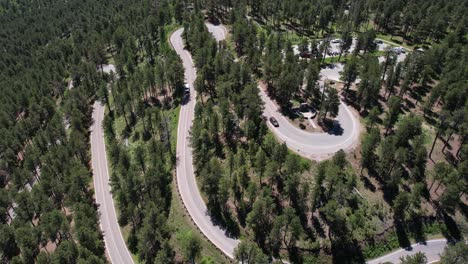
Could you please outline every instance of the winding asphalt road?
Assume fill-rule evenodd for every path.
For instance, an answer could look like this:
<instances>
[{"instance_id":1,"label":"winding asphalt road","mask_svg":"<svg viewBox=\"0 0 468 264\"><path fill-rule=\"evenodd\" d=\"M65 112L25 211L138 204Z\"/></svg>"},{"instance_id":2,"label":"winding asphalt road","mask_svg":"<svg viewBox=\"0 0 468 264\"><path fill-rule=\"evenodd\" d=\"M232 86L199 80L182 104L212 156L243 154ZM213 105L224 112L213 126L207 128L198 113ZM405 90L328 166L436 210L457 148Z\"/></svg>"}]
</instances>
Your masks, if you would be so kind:
<instances>
[{"instance_id":1,"label":"winding asphalt road","mask_svg":"<svg viewBox=\"0 0 468 264\"><path fill-rule=\"evenodd\" d=\"M411 246L411 250L402 249L373 260L368 261L367 264L376 264L388 262L398 264L396 263L401 263L400 258L406 256L414 255L419 252L421 252L425 254L427 258L428 263L432 263L436 262L440 260L440 255L444 250L447 244L447 240L443 239L436 239L434 240L430 240L423 244L414 244Z\"/></svg>"},{"instance_id":2,"label":"winding asphalt road","mask_svg":"<svg viewBox=\"0 0 468 264\"><path fill-rule=\"evenodd\" d=\"M177 183L180 195L185 206L192 219L204 235L218 248L226 255L233 259L233 253L240 241L227 236L225 230L213 223L197 186L194 172L192 150L189 143L189 133L194 117L194 112L196 99L196 91L192 88L196 77L196 70L190 53L184 49L184 43L182 37L183 29L179 29L172 34L170 38L170 42L175 50L182 59L185 70L185 78L190 87L190 99L181 108L179 117L176 154L177 158L176 172L177 176ZM226 38L226 31L224 27L215 26L207 23L208 29L218 41Z\"/></svg>"},{"instance_id":3,"label":"winding asphalt road","mask_svg":"<svg viewBox=\"0 0 468 264\"><path fill-rule=\"evenodd\" d=\"M171 44L182 60L185 70L185 78L191 89L190 100L181 107L178 128L177 153L177 180L179 191L185 206L194 222L209 240L229 257L233 258L233 251L240 241L227 236L224 230L212 223L210 216L198 189L194 173L192 151L189 145L189 131L193 121L196 93L193 88L193 84L196 77L196 71L190 53L184 49L182 36L183 29L179 29L171 35L170 40ZM323 133L314 134L301 131L292 125L277 111L277 107L263 91L259 88L261 96L265 103L265 114L273 116L279 120L281 125L277 128L269 126L277 136L286 142L290 148L294 148L303 155L313 158L324 157L341 149L345 149L353 146L359 138L360 126L359 122L348 107L342 103L340 107L340 113L337 119L343 131L340 136ZM425 252L430 262L436 261L446 244L445 240L427 241L427 245L413 245L413 251L400 250L377 259L369 261L368 264L375 264L388 261L398 263L400 257L414 254L419 251ZM223 40L226 36L227 30L222 26L206 25L217 41Z\"/></svg>"},{"instance_id":4,"label":"winding asphalt road","mask_svg":"<svg viewBox=\"0 0 468 264\"><path fill-rule=\"evenodd\" d=\"M279 122L279 127L275 127L268 121L268 125L277 137L286 143L289 148L304 157L315 160L322 160L327 158L332 154L341 149L346 150L354 147L358 141L360 132L360 123L348 106L341 102L339 109L339 113L336 119L337 125L333 133L313 133L304 131L294 126L280 113L279 108L262 89L258 89L265 104L264 115L268 118L272 116Z\"/></svg>"},{"instance_id":5,"label":"winding asphalt road","mask_svg":"<svg viewBox=\"0 0 468 264\"><path fill-rule=\"evenodd\" d=\"M278 138L287 144L289 148L304 157L315 160L322 160L328 158L340 149L347 150L354 148L359 141L359 137L361 129L359 119L345 103L341 102L339 109L339 114L335 120L338 125L332 133L312 133L304 131L291 124L279 111L279 106L260 88L260 94L265 104L264 115L268 117L273 116L279 123L279 127L275 127L268 122L270 128ZM322 69L320 73L322 84L325 79L339 81L340 75L340 71L343 71L343 64L339 63L327 68ZM338 44L330 44L333 52L339 51ZM387 48L388 44L379 44L378 49L383 50ZM406 55L401 53L398 57L398 61L403 61ZM353 40L353 46L350 50L354 49L355 40ZM383 60L381 57L379 60Z\"/></svg>"},{"instance_id":6,"label":"winding asphalt road","mask_svg":"<svg viewBox=\"0 0 468 264\"><path fill-rule=\"evenodd\" d=\"M356 146L359 141L361 126L358 118L346 104L341 102L338 115L335 119L336 124L334 129L329 133L313 133L304 131L290 123L287 118L282 115L279 107L266 93L263 89L259 88L261 97L265 104L264 114L267 118L274 117L279 123L279 127L275 127L268 121L268 125L270 128L279 139L286 143L289 148L304 157L314 160L322 160L328 158L341 149L348 150ZM328 78L326 69L321 71L321 82ZM337 69L332 72L335 73Z\"/></svg>"},{"instance_id":7,"label":"winding asphalt road","mask_svg":"<svg viewBox=\"0 0 468 264\"><path fill-rule=\"evenodd\" d=\"M205 236L226 255L232 258L234 250L240 241L227 236L224 230L218 226L214 225L198 189L194 172L192 151L189 144L189 131L194 118L194 113L196 93L193 88L193 84L196 77L196 70L189 52L185 50L182 38L183 29L179 29L171 35L170 40L171 44L182 60L185 70L185 78L191 89L190 98L186 104L181 107L178 128L177 153L177 184L184 204L192 219ZM134 263L125 243L117 221L117 216L110 188L108 167L106 155L102 122L104 115L104 107L96 101L93 113L94 124L91 128L91 143L93 178L97 202L99 206L101 230L103 230L107 253L112 263ZM286 142L290 148L296 148L303 155L308 155L312 158L329 154L339 149L350 147L359 135L359 125L350 110L343 103L340 107L340 114L337 119L343 129L343 134L339 136L307 133L292 126L277 110L275 105L262 90L261 95L265 103L265 113L276 117L280 122L280 128L271 127L275 134ZM398 263L401 256L412 255L419 251L423 252L427 255L430 262L436 261L446 244L446 240L433 240L427 242L427 245L413 245L413 251L400 250L368 262L368 264L375 264L388 261ZM218 41L223 40L226 36L227 31L224 27L207 24L208 29Z\"/></svg>"},{"instance_id":8,"label":"winding asphalt road","mask_svg":"<svg viewBox=\"0 0 468 264\"><path fill-rule=\"evenodd\" d=\"M100 225L104 235L104 239L106 250L111 262L115 264L132 264L134 263L123 238L119 225L117 221L117 216L111 192L107 159L104 138L104 132L102 127L102 123L104 116L105 108L97 100L94 105L93 118L94 122L91 128L91 150L92 158L93 180L95 191L95 195L96 201L99 205Z\"/></svg>"}]
</instances>

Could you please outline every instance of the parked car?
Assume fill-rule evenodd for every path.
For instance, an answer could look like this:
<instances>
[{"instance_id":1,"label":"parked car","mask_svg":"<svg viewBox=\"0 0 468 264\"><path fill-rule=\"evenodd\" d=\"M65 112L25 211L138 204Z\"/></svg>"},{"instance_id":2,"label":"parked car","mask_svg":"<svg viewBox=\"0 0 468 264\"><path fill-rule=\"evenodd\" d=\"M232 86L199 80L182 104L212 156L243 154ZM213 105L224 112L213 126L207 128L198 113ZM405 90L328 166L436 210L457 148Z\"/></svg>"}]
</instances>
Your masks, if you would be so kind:
<instances>
[{"instance_id":1,"label":"parked car","mask_svg":"<svg viewBox=\"0 0 468 264\"><path fill-rule=\"evenodd\" d=\"M383 44L383 41L379 39L376 39L374 42L377 44Z\"/></svg>"},{"instance_id":2,"label":"parked car","mask_svg":"<svg viewBox=\"0 0 468 264\"><path fill-rule=\"evenodd\" d=\"M301 52L300 55L299 53L300 57L305 58L311 58L311 53L308 51L303 51L305 52Z\"/></svg>"},{"instance_id":3,"label":"parked car","mask_svg":"<svg viewBox=\"0 0 468 264\"><path fill-rule=\"evenodd\" d=\"M393 48L390 50L396 53L396 54L400 54L401 53L399 48L397 47Z\"/></svg>"},{"instance_id":4,"label":"parked car","mask_svg":"<svg viewBox=\"0 0 468 264\"><path fill-rule=\"evenodd\" d=\"M310 119L314 119L317 115L317 111L314 109L310 109L310 110L312 114L310 118Z\"/></svg>"},{"instance_id":5,"label":"parked car","mask_svg":"<svg viewBox=\"0 0 468 264\"><path fill-rule=\"evenodd\" d=\"M187 83L185 83L184 86L184 94L190 94L190 85Z\"/></svg>"},{"instance_id":6,"label":"parked car","mask_svg":"<svg viewBox=\"0 0 468 264\"><path fill-rule=\"evenodd\" d=\"M276 127L279 127L279 123L278 122L274 117L270 117L269 119L272 125Z\"/></svg>"},{"instance_id":7,"label":"parked car","mask_svg":"<svg viewBox=\"0 0 468 264\"><path fill-rule=\"evenodd\" d=\"M403 53L407 52L406 51L403 47L395 47L391 50L398 54Z\"/></svg>"},{"instance_id":8,"label":"parked car","mask_svg":"<svg viewBox=\"0 0 468 264\"><path fill-rule=\"evenodd\" d=\"M341 39L335 39L331 40L331 42L332 43L336 44L337 43L341 43Z\"/></svg>"},{"instance_id":9,"label":"parked car","mask_svg":"<svg viewBox=\"0 0 468 264\"><path fill-rule=\"evenodd\" d=\"M306 103L301 103L299 109L299 111L304 112L308 112L309 110L309 105Z\"/></svg>"},{"instance_id":10,"label":"parked car","mask_svg":"<svg viewBox=\"0 0 468 264\"><path fill-rule=\"evenodd\" d=\"M293 112L294 115L299 118L305 118L303 113L298 109L294 109Z\"/></svg>"}]
</instances>

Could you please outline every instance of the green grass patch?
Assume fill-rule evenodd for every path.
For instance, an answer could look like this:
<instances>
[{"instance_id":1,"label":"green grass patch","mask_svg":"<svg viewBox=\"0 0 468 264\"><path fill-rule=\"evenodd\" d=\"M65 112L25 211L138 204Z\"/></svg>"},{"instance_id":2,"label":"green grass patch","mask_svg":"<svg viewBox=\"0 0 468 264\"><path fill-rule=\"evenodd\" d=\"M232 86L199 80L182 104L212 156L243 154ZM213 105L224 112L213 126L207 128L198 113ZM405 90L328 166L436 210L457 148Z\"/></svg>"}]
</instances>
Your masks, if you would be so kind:
<instances>
[{"instance_id":1,"label":"green grass patch","mask_svg":"<svg viewBox=\"0 0 468 264\"><path fill-rule=\"evenodd\" d=\"M387 237L387 239L374 243L376 244L366 246L363 250L363 254L366 259L374 259L384 255L392 252L401 248L400 244L399 244L397 235L395 231L391 231ZM441 225L437 223L432 223L434 224L427 225L423 227L423 233L427 236L427 240L431 239L440 238L441 236L442 229ZM412 237L410 237L410 241L413 245L417 241ZM408 236L413 234L407 231Z\"/></svg>"},{"instance_id":2,"label":"green grass patch","mask_svg":"<svg viewBox=\"0 0 468 264\"><path fill-rule=\"evenodd\" d=\"M395 250L399 248L400 247L396 233L393 230L386 241L380 241L372 245L369 245L363 249L363 254L366 259L373 259Z\"/></svg>"},{"instance_id":3,"label":"green grass patch","mask_svg":"<svg viewBox=\"0 0 468 264\"><path fill-rule=\"evenodd\" d=\"M281 31L282 35L286 41L288 41L293 45L299 45L302 41L303 39L307 39L307 40L309 43L312 39L306 36L302 36L298 35L295 31L289 30L284 30L286 31ZM268 36L268 32L278 32L272 29L270 30L259 24L255 24L257 25L257 33L258 35L262 33L262 32L266 35L264 36Z\"/></svg>"},{"instance_id":4,"label":"green grass patch","mask_svg":"<svg viewBox=\"0 0 468 264\"><path fill-rule=\"evenodd\" d=\"M392 46L401 46L407 49L413 50L415 46L416 45L410 45L405 42L402 37L398 36L392 36L385 34L377 34L377 38L383 40L386 44L390 44Z\"/></svg>"},{"instance_id":5,"label":"green grass patch","mask_svg":"<svg viewBox=\"0 0 468 264\"><path fill-rule=\"evenodd\" d=\"M165 36L166 34L167 41L165 41L161 42L160 46L163 53L167 53L167 51L172 50L169 39L173 32L174 32L181 27L182 27L181 25L175 22L172 23L164 26Z\"/></svg>"},{"instance_id":6,"label":"green grass patch","mask_svg":"<svg viewBox=\"0 0 468 264\"><path fill-rule=\"evenodd\" d=\"M173 109L167 114L170 119L170 126L171 142L171 146L174 154L175 152L176 154L177 135L178 123L180 112L180 105Z\"/></svg>"},{"instance_id":7,"label":"green grass patch","mask_svg":"<svg viewBox=\"0 0 468 264\"><path fill-rule=\"evenodd\" d=\"M174 178L172 186L172 200L170 212L168 222L172 231L171 244L178 255L181 255L181 245L182 243L181 238L188 232L192 232L192 234L200 240L202 246L202 250L200 255L203 257L209 257L216 263L225 263L230 262L225 255L219 250L210 242L205 238L192 221L188 213L184 207L176 186L176 181Z\"/></svg>"},{"instance_id":8,"label":"green grass patch","mask_svg":"<svg viewBox=\"0 0 468 264\"><path fill-rule=\"evenodd\" d=\"M130 225L128 225L124 227L120 227L121 232L125 242L127 242L131 229ZM142 264L144 263L140 261L137 255L133 253L129 250L130 253L134 262L137 264ZM119 214L121 212L116 208Z\"/></svg>"},{"instance_id":9,"label":"green grass patch","mask_svg":"<svg viewBox=\"0 0 468 264\"><path fill-rule=\"evenodd\" d=\"M110 149L110 142L109 137L110 135L105 134L106 156L106 157L108 161L108 165L109 177L111 177L112 173L112 166L110 166L109 158L109 154L107 152L108 149ZM130 225L125 226L123 227L119 225L120 230L122 234L124 240L126 244L127 242L131 229ZM130 255L131 254L133 261L137 264L141 263L137 255L133 253L129 250ZM117 218L119 218L120 214L121 213L118 205L118 202L115 200L114 199L116 214ZM109 112L107 106L105 109L105 116L108 116Z\"/></svg>"}]
</instances>

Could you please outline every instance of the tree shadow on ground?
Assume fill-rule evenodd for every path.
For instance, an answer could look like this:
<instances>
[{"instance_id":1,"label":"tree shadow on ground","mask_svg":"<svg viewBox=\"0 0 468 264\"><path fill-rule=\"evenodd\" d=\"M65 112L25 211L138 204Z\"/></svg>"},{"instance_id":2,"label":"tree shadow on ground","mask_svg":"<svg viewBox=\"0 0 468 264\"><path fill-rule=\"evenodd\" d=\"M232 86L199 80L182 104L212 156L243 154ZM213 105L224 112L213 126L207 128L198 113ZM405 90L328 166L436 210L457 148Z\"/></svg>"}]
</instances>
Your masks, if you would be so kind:
<instances>
[{"instance_id":1,"label":"tree shadow on ground","mask_svg":"<svg viewBox=\"0 0 468 264\"><path fill-rule=\"evenodd\" d=\"M353 90L349 90L345 92L344 92L343 100L346 104L351 106L355 109L359 111L360 111L360 106L358 103L357 92Z\"/></svg>"},{"instance_id":2,"label":"tree shadow on ground","mask_svg":"<svg viewBox=\"0 0 468 264\"><path fill-rule=\"evenodd\" d=\"M372 192L375 192L376 190L376 189L375 185L369 180L370 179L364 176L360 176L361 181L364 183L365 188L366 188Z\"/></svg>"},{"instance_id":3,"label":"tree shadow on ground","mask_svg":"<svg viewBox=\"0 0 468 264\"><path fill-rule=\"evenodd\" d=\"M383 184L381 190L382 188L384 200L391 205L393 205L393 201L396 197L398 194L398 186L394 186L386 184Z\"/></svg>"},{"instance_id":4,"label":"tree shadow on ground","mask_svg":"<svg viewBox=\"0 0 468 264\"><path fill-rule=\"evenodd\" d=\"M405 229L404 223L398 219L394 219L395 225L395 229L399 244L401 247L406 248L410 247L411 245L410 241Z\"/></svg>"},{"instance_id":5,"label":"tree shadow on ground","mask_svg":"<svg viewBox=\"0 0 468 264\"><path fill-rule=\"evenodd\" d=\"M452 153L453 152L448 151L444 151L443 153L447 162L451 163L453 166L457 166L459 161ZM446 147L448 148L452 149L451 148L450 144L449 146Z\"/></svg>"},{"instance_id":6,"label":"tree shadow on ground","mask_svg":"<svg viewBox=\"0 0 468 264\"><path fill-rule=\"evenodd\" d=\"M212 16L211 15L208 19L208 22L216 26L219 25L220 25L220 21L219 18Z\"/></svg>"},{"instance_id":7,"label":"tree shadow on ground","mask_svg":"<svg viewBox=\"0 0 468 264\"><path fill-rule=\"evenodd\" d=\"M427 239L426 235L424 232L424 224L425 226L424 219L421 217L415 217L410 223L408 229L411 233L413 238L418 242L425 242Z\"/></svg>"},{"instance_id":8,"label":"tree shadow on ground","mask_svg":"<svg viewBox=\"0 0 468 264\"><path fill-rule=\"evenodd\" d=\"M468 205L461 201L460 200L459 205L460 211L464 216L467 221L468 219Z\"/></svg>"},{"instance_id":9,"label":"tree shadow on ground","mask_svg":"<svg viewBox=\"0 0 468 264\"><path fill-rule=\"evenodd\" d=\"M311 218L313 227L319 237L324 238L326 237L325 231L320 223L320 222L316 216L312 216Z\"/></svg>"},{"instance_id":10,"label":"tree shadow on ground","mask_svg":"<svg viewBox=\"0 0 468 264\"><path fill-rule=\"evenodd\" d=\"M458 241L462 239L463 237L460 230L457 225L453 218L445 212L441 210L438 214L438 217L442 219L444 222L446 226L446 230L443 231L444 236L450 241Z\"/></svg>"},{"instance_id":11,"label":"tree shadow on ground","mask_svg":"<svg viewBox=\"0 0 468 264\"><path fill-rule=\"evenodd\" d=\"M332 242L331 249L332 253L333 263L342 264L361 263L365 263L365 260L358 242L359 241L343 239L339 240L339 239Z\"/></svg>"},{"instance_id":12,"label":"tree shadow on ground","mask_svg":"<svg viewBox=\"0 0 468 264\"><path fill-rule=\"evenodd\" d=\"M416 103L420 102L421 100L422 99L428 94L430 90L428 86L417 86L412 89L410 89L409 94L412 98L416 100Z\"/></svg>"},{"instance_id":13,"label":"tree shadow on ground","mask_svg":"<svg viewBox=\"0 0 468 264\"><path fill-rule=\"evenodd\" d=\"M294 247L289 250L288 249L288 254L290 263L302 263L303 261L302 255L301 255L299 250L295 247Z\"/></svg>"}]
</instances>

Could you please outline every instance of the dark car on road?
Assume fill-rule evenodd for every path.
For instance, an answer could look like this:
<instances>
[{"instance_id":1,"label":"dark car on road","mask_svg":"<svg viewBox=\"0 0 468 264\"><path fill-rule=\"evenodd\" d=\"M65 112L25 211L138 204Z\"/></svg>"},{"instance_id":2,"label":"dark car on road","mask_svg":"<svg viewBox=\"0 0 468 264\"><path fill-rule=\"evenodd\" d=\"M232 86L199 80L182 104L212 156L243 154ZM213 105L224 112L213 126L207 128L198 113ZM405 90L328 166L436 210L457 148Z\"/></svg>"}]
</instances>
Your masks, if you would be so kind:
<instances>
[{"instance_id":1,"label":"dark car on road","mask_svg":"<svg viewBox=\"0 0 468 264\"><path fill-rule=\"evenodd\" d=\"M270 117L269 119L272 125L276 127L279 127L279 123L278 122L274 117Z\"/></svg>"}]
</instances>

